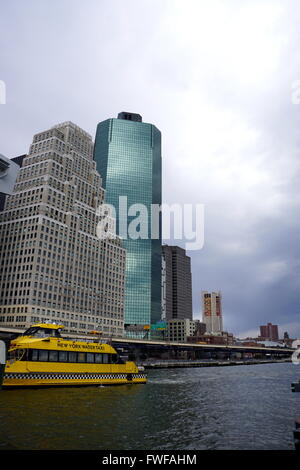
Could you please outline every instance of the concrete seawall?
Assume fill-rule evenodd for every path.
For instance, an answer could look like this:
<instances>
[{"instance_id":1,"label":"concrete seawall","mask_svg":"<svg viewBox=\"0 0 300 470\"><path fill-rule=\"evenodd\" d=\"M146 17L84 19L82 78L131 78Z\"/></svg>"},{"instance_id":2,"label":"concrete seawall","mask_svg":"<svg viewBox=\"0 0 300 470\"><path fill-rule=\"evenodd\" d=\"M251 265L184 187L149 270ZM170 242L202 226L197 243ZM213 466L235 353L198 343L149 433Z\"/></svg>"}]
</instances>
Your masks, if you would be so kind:
<instances>
[{"instance_id":1,"label":"concrete seawall","mask_svg":"<svg viewBox=\"0 0 300 470\"><path fill-rule=\"evenodd\" d=\"M203 367L220 367L227 366L250 365L260 364L279 363L286 363L291 362L291 359L275 360L269 359L271 360L246 360L242 361L238 360L232 361L179 361L154 361L144 362L140 364L147 369L153 369L176 368L180 368Z\"/></svg>"}]
</instances>

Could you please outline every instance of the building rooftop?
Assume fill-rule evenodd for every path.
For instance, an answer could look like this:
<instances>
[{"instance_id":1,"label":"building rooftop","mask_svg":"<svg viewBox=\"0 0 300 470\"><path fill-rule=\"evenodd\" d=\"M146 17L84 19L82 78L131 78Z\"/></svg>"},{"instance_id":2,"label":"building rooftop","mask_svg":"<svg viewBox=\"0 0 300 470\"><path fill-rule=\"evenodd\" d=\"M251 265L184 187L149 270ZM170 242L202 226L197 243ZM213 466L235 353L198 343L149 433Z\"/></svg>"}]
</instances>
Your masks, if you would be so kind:
<instances>
[{"instance_id":1,"label":"building rooftop","mask_svg":"<svg viewBox=\"0 0 300 470\"><path fill-rule=\"evenodd\" d=\"M92 136L87 132L81 128L77 125L70 121L66 121L52 126L52 129L59 128L71 127L74 130L80 133L90 140L92 140Z\"/></svg>"},{"instance_id":2,"label":"building rooftop","mask_svg":"<svg viewBox=\"0 0 300 470\"><path fill-rule=\"evenodd\" d=\"M118 113L118 119L128 120L138 122L142 122L142 116L139 114L128 112L123 112L125 111Z\"/></svg>"}]
</instances>

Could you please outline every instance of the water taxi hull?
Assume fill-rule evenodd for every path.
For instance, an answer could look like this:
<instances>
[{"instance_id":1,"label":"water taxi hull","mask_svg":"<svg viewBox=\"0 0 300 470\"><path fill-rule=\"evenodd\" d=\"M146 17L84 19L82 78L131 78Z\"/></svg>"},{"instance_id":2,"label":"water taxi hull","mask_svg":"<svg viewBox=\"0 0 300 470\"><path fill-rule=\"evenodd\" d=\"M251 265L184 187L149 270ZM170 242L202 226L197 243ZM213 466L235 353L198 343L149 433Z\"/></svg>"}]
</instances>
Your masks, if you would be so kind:
<instances>
[{"instance_id":1,"label":"water taxi hull","mask_svg":"<svg viewBox=\"0 0 300 470\"><path fill-rule=\"evenodd\" d=\"M135 384L142 384L147 382L147 377L144 369L136 365L133 361L123 360L111 345L104 343L64 338L60 335L59 330L62 326L51 324L36 324L30 328L22 335L11 342L6 363L2 388L70 386L89 386Z\"/></svg>"},{"instance_id":2,"label":"water taxi hull","mask_svg":"<svg viewBox=\"0 0 300 470\"><path fill-rule=\"evenodd\" d=\"M136 384L143 384L147 382L146 374L140 373L135 374L113 373L51 373L47 372L43 373L40 372L36 373L5 373L2 389L15 388L33 387L70 386L86 386L113 385Z\"/></svg>"}]
</instances>

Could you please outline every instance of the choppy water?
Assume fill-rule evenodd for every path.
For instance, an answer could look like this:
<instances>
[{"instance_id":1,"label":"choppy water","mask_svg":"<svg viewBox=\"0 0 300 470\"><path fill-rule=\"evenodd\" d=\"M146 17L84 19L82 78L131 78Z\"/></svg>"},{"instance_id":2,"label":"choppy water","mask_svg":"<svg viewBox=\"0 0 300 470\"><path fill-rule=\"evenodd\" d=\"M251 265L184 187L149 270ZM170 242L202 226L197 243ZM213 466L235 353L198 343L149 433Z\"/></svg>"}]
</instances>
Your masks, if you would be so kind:
<instances>
[{"instance_id":1,"label":"choppy water","mask_svg":"<svg viewBox=\"0 0 300 470\"><path fill-rule=\"evenodd\" d=\"M150 370L148 385L28 390L4 390L0 392L0 449L21 449L118 450L193 450L216 449L294 449L293 437L294 419L300 415L300 394L291 392L291 383L300 380L300 367L289 363L227 367L156 370Z\"/></svg>"}]
</instances>

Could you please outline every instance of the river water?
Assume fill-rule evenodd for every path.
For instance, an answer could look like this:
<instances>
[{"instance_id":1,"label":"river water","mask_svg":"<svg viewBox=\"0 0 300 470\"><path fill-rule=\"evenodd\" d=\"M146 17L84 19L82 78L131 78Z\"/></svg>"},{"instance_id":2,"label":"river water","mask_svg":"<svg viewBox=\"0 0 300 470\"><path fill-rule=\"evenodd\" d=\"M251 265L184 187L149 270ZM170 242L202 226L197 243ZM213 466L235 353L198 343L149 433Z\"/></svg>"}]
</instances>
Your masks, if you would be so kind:
<instances>
[{"instance_id":1,"label":"river water","mask_svg":"<svg viewBox=\"0 0 300 470\"><path fill-rule=\"evenodd\" d=\"M237 450L260 449L273 450L294 449L293 436L294 420L300 413L300 394L291 392L291 383L300 380L300 366L290 363L239 366L154 370L148 370L148 383L144 385L105 387L5 390L0 391L0 450L13 449L39 450L181 450L228 449Z\"/></svg>"}]
</instances>

